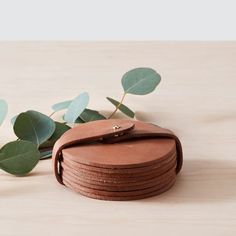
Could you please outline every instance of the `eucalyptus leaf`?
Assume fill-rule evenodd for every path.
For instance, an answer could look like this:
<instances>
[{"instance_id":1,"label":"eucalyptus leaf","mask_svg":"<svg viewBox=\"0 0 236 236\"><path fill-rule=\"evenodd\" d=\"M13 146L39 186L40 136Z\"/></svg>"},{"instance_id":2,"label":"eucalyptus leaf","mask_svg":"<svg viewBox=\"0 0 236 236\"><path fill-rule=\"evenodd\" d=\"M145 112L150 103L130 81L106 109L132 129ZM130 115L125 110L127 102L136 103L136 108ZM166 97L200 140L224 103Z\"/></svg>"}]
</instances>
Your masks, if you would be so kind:
<instances>
[{"instance_id":1,"label":"eucalyptus leaf","mask_svg":"<svg viewBox=\"0 0 236 236\"><path fill-rule=\"evenodd\" d=\"M2 124L6 116L8 111L8 107L6 101L2 99L0 99L0 126Z\"/></svg>"},{"instance_id":2,"label":"eucalyptus leaf","mask_svg":"<svg viewBox=\"0 0 236 236\"><path fill-rule=\"evenodd\" d=\"M43 143L50 138L53 134L55 130L56 126L53 120L47 116L39 112L30 110L31 111L24 112L18 115L15 121L14 126L14 131L17 137L22 140L27 140L32 142L39 146L39 145Z\"/></svg>"},{"instance_id":3,"label":"eucalyptus leaf","mask_svg":"<svg viewBox=\"0 0 236 236\"><path fill-rule=\"evenodd\" d=\"M57 103L52 106L52 108L55 112L66 109L67 108L68 108L72 101L73 100L69 100L65 101L62 102L58 103Z\"/></svg>"},{"instance_id":4,"label":"eucalyptus leaf","mask_svg":"<svg viewBox=\"0 0 236 236\"><path fill-rule=\"evenodd\" d=\"M54 142L56 142L64 133L70 129L70 127L64 123L56 122L55 123L55 130L51 137L50 136L49 141Z\"/></svg>"},{"instance_id":5,"label":"eucalyptus leaf","mask_svg":"<svg viewBox=\"0 0 236 236\"><path fill-rule=\"evenodd\" d=\"M123 104L119 104L121 103L117 101L112 98L108 97L106 98L114 105L122 112L126 115L132 118L134 118L135 114L133 111Z\"/></svg>"},{"instance_id":6,"label":"eucalyptus leaf","mask_svg":"<svg viewBox=\"0 0 236 236\"><path fill-rule=\"evenodd\" d=\"M64 118L67 123L71 124L75 123L76 120L81 114L85 109L87 107L89 100L89 96L87 92L84 92L75 98L70 104L66 113L65 114Z\"/></svg>"},{"instance_id":7,"label":"eucalyptus leaf","mask_svg":"<svg viewBox=\"0 0 236 236\"><path fill-rule=\"evenodd\" d=\"M51 142L48 140L46 141L41 144L40 143L39 150L42 148L47 148L52 147L55 143L56 142Z\"/></svg>"},{"instance_id":8,"label":"eucalyptus leaf","mask_svg":"<svg viewBox=\"0 0 236 236\"><path fill-rule=\"evenodd\" d=\"M15 122L18 115L17 115L11 118L11 123L13 126Z\"/></svg>"},{"instance_id":9,"label":"eucalyptus leaf","mask_svg":"<svg viewBox=\"0 0 236 236\"><path fill-rule=\"evenodd\" d=\"M103 120L107 118L105 117L98 112L99 111L89 109L85 109L82 113L79 118L83 120L85 122L93 121L98 120Z\"/></svg>"},{"instance_id":10,"label":"eucalyptus leaf","mask_svg":"<svg viewBox=\"0 0 236 236\"><path fill-rule=\"evenodd\" d=\"M28 173L35 167L38 162L40 157L40 153L37 149L37 145L31 142L27 141L19 140L21 141L14 141L9 143L2 147L0 151L0 168L9 173L15 175L23 175Z\"/></svg>"},{"instance_id":11,"label":"eucalyptus leaf","mask_svg":"<svg viewBox=\"0 0 236 236\"><path fill-rule=\"evenodd\" d=\"M85 123L79 116L74 123ZM65 120L65 115L64 116L63 114L62 119Z\"/></svg>"},{"instance_id":12,"label":"eucalyptus leaf","mask_svg":"<svg viewBox=\"0 0 236 236\"><path fill-rule=\"evenodd\" d=\"M122 78L122 85L125 93L133 94L138 95L145 95L150 93L155 90L155 89L160 82L161 80L161 76L154 70L150 68L137 68L132 70L131 70L124 74Z\"/></svg>"},{"instance_id":13,"label":"eucalyptus leaf","mask_svg":"<svg viewBox=\"0 0 236 236\"><path fill-rule=\"evenodd\" d=\"M78 117L75 122L75 123L80 124L85 123L85 121L84 121L79 117Z\"/></svg>"},{"instance_id":14,"label":"eucalyptus leaf","mask_svg":"<svg viewBox=\"0 0 236 236\"><path fill-rule=\"evenodd\" d=\"M40 151L40 160L48 159L51 158L52 154L52 150L43 150L45 151Z\"/></svg>"},{"instance_id":15,"label":"eucalyptus leaf","mask_svg":"<svg viewBox=\"0 0 236 236\"><path fill-rule=\"evenodd\" d=\"M45 142L40 145L40 148L52 147L55 143L62 135L63 134L70 129L70 127L64 123L56 122L55 123L55 128L54 132L50 138Z\"/></svg>"}]
</instances>

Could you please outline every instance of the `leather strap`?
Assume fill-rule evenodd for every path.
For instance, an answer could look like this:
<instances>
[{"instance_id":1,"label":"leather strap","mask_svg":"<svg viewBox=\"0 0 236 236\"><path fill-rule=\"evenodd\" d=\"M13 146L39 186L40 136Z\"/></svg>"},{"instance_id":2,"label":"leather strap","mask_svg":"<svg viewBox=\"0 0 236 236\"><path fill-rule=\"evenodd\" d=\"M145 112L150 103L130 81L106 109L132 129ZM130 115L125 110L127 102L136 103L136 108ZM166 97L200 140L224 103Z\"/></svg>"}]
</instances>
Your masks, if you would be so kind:
<instances>
[{"instance_id":1,"label":"leather strap","mask_svg":"<svg viewBox=\"0 0 236 236\"><path fill-rule=\"evenodd\" d=\"M140 138L170 138L176 140L177 156L177 161L176 174L181 170L183 160L182 147L180 141L177 136L173 134L170 130L162 128L158 126L138 121L125 120L117 119L111 119L109 120L103 120L95 121L79 125L69 130L61 136L61 138L55 143L52 156L54 172L57 179L59 183L64 184L62 180L59 166L59 162L62 155L62 150L69 147L75 146L82 144L87 144L98 141L106 143L113 143L131 139Z\"/></svg>"}]
</instances>

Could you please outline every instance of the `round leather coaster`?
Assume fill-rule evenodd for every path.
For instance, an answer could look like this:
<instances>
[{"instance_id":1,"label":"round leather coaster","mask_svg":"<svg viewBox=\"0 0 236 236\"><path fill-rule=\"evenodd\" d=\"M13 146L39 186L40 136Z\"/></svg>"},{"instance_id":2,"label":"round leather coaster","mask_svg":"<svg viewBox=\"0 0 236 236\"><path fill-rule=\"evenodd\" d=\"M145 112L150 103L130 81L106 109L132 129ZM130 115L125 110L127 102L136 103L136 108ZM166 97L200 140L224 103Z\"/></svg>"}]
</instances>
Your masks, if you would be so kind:
<instances>
[{"instance_id":1,"label":"round leather coaster","mask_svg":"<svg viewBox=\"0 0 236 236\"><path fill-rule=\"evenodd\" d=\"M68 159L78 162L82 164L96 167L109 168L131 168L147 166L161 161L165 160L168 156L176 151L176 145L175 140L171 139L153 139L150 138L146 139L129 140L117 143L110 144L106 144L104 149L104 144L96 143L67 148L62 150L62 155Z\"/></svg>"},{"instance_id":2,"label":"round leather coaster","mask_svg":"<svg viewBox=\"0 0 236 236\"><path fill-rule=\"evenodd\" d=\"M79 179L83 182L90 184L101 186L111 186L119 188L132 186L143 185L151 183L156 180L156 181L160 181L157 179L161 178L163 178L159 175L155 176L148 176L145 178L139 178L141 177L135 178L128 178L125 180L119 181L121 180L111 180L107 181L107 180L102 181L94 179L92 179L81 177L76 176L78 180ZM174 166L167 172L171 172L175 170L176 166ZM72 175L74 175L73 173Z\"/></svg>"},{"instance_id":3,"label":"round leather coaster","mask_svg":"<svg viewBox=\"0 0 236 236\"><path fill-rule=\"evenodd\" d=\"M176 176L171 177L173 178L166 179L159 184L148 188L126 191L109 191L94 189L86 187L76 182L72 182L64 176L63 177L63 181L66 181L73 185L73 189L77 188L78 189L85 192L92 193L99 195L110 196L134 196L144 194L151 191L154 191L163 187L167 184L172 180L176 178Z\"/></svg>"},{"instance_id":4,"label":"round leather coaster","mask_svg":"<svg viewBox=\"0 0 236 236\"><path fill-rule=\"evenodd\" d=\"M161 168L157 169L159 170L149 171L145 171L142 173L137 173L139 174L134 173L118 174L107 174L96 172L91 172L82 170L78 170L74 169L70 166L67 164L62 162L61 165L62 169L66 171L70 172L81 178L87 179L93 181L105 183L107 182L119 184L117 183L123 183L128 181L132 181L135 182L144 180L156 177L161 175L168 171L170 169L176 168L176 161L174 160L169 163Z\"/></svg>"},{"instance_id":5,"label":"round leather coaster","mask_svg":"<svg viewBox=\"0 0 236 236\"><path fill-rule=\"evenodd\" d=\"M84 196L100 200L104 200L119 201L137 200L155 196L163 193L167 191L174 185L175 181L175 179L172 180L161 188L157 189L153 191L147 192L139 195L127 196L112 196L100 195L93 193L89 192L85 192L80 189L76 188L73 187L69 182L65 181L64 182L65 186L66 186L74 191L78 192L79 193Z\"/></svg>"},{"instance_id":6,"label":"round leather coaster","mask_svg":"<svg viewBox=\"0 0 236 236\"><path fill-rule=\"evenodd\" d=\"M176 162L176 152L172 152L174 153L169 155L171 156L167 156L165 160L160 161L156 163L154 163L148 166L143 167L127 168L117 169L107 168L97 167L81 164L65 157L63 157L62 162L66 164L75 170L92 172L100 174L121 174L121 175L125 174L129 174L133 173L136 174L153 171L159 171L159 169L161 169L165 166L174 161Z\"/></svg>"},{"instance_id":7,"label":"round leather coaster","mask_svg":"<svg viewBox=\"0 0 236 236\"><path fill-rule=\"evenodd\" d=\"M73 174L72 173L63 171L63 178L67 179L68 181L77 183L85 187L95 189L107 191L131 191L135 190L148 188L156 186L163 183L164 182L168 179L170 179L175 176L175 168L172 168L172 169L162 175L155 178L152 178L148 180L135 182L131 182L127 181L126 183L120 184L100 184L94 181L88 181Z\"/></svg>"}]
</instances>

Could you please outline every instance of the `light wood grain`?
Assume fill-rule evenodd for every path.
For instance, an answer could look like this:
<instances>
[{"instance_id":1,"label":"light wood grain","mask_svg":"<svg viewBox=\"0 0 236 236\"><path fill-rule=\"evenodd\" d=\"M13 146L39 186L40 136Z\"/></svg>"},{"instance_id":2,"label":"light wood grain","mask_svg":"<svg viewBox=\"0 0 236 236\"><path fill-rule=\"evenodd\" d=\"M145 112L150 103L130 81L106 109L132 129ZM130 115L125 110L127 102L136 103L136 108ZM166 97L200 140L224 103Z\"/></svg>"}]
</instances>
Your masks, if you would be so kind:
<instances>
[{"instance_id":1,"label":"light wood grain","mask_svg":"<svg viewBox=\"0 0 236 236\"><path fill-rule=\"evenodd\" d=\"M220 43L214 42L116 42L93 43L79 42L0 42L0 96L9 102L9 114L5 123L0 129L0 145L15 138L10 126L10 118L22 110L33 109L50 114L50 104L72 98L84 91L89 91L91 99L90 107L102 110L106 113L114 108L104 98L110 96L119 99L122 91L120 80L123 73L134 67L146 66L154 68L162 75L162 82L154 93L143 97L129 96L125 102L137 112L137 119L152 122L171 129L181 138L184 150L184 167L173 189L157 197L131 202L110 202L94 200L80 196L57 183L52 173L51 161L42 161L29 176L20 178L14 177L0 171L0 235L31 235L171 235L215 235L236 235L236 84L236 42Z\"/></svg>"}]
</instances>

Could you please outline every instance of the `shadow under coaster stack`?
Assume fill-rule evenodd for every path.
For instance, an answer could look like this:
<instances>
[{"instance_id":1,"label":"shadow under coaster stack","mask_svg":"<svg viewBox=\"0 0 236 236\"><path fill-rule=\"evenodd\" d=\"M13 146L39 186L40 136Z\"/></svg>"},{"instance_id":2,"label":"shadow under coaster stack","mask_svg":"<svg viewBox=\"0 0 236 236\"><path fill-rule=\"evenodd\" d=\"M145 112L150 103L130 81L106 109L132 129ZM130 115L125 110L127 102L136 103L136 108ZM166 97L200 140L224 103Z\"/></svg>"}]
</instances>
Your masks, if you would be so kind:
<instances>
[{"instance_id":1,"label":"shadow under coaster stack","mask_svg":"<svg viewBox=\"0 0 236 236\"><path fill-rule=\"evenodd\" d=\"M132 200L145 198L157 195L166 191L174 185L177 175L181 169L182 165L182 149L180 141L170 130L164 129L155 125L138 121L116 119L95 121L79 125L66 132L62 136L56 143L53 150L53 157L54 171L58 182L79 193L85 196L97 199L106 200Z\"/></svg>"}]
</instances>

